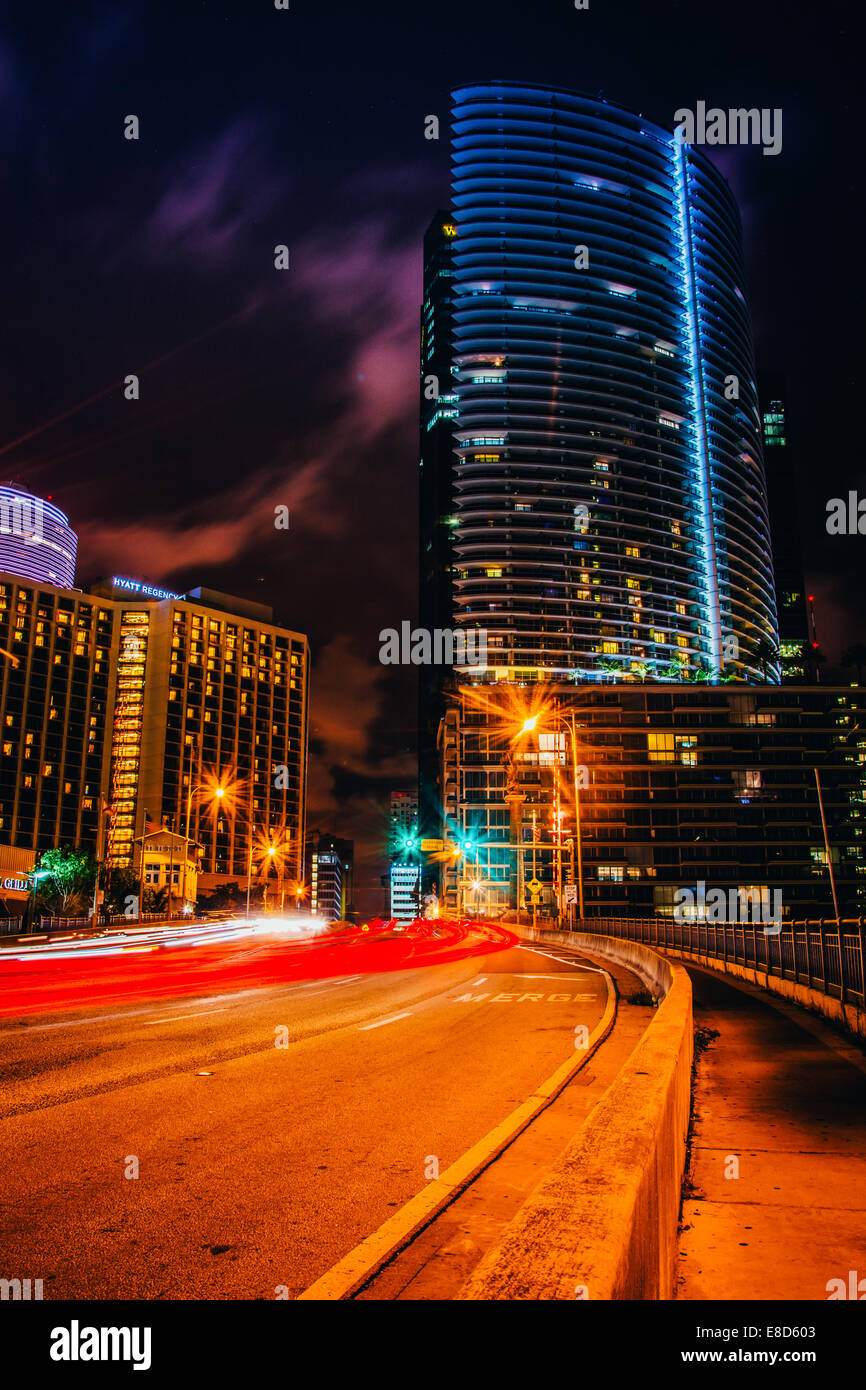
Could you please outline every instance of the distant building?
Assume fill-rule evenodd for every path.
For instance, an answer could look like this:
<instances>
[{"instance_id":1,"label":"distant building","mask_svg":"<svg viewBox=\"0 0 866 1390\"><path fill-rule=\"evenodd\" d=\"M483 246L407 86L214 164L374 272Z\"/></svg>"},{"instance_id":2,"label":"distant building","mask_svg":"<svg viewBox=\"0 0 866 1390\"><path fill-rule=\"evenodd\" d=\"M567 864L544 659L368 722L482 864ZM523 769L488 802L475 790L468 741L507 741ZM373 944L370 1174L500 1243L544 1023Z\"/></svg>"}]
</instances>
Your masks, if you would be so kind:
<instances>
[{"instance_id":1,"label":"distant building","mask_svg":"<svg viewBox=\"0 0 866 1390\"><path fill-rule=\"evenodd\" d=\"M392 853L401 848L407 836L413 836L417 830L418 816L418 796L416 791L399 791L391 793L390 800L389 831L389 848Z\"/></svg>"},{"instance_id":2,"label":"distant building","mask_svg":"<svg viewBox=\"0 0 866 1390\"><path fill-rule=\"evenodd\" d=\"M416 861L392 861L389 871L390 899L390 917L400 922L410 922L420 916L419 891L420 864Z\"/></svg>"},{"instance_id":3,"label":"distant building","mask_svg":"<svg viewBox=\"0 0 866 1390\"><path fill-rule=\"evenodd\" d=\"M762 376L759 383L762 428L774 562L779 634L779 654L783 681L801 683L808 680L813 667L809 659L809 616L801 541L802 529L798 498L796 465L787 416L784 384L778 376Z\"/></svg>"},{"instance_id":4,"label":"distant building","mask_svg":"<svg viewBox=\"0 0 866 1390\"><path fill-rule=\"evenodd\" d=\"M389 916L400 921L410 921L419 916L420 872L418 836L418 793L409 790L392 792L390 799L388 893L389 903Z\"/></svg>"},{"instance_id":5,"label":"distant building","mask_svg":"<svg viewBox=\"0 0 866 1390\"><path fill-rule=\"evenodd\" d=\"M354 842L327 834L319 834L313 837L309 850L308 878L311 913L326 922L352 920L353 910Z\"/></svg>"},{"instance_id":6,"label":"distant building","mask_svg":"<svg viewBox=\"0 0 866 1390\"><path fill-rule=\"evenodd\" d=\"M77 547L77 536L70 527L66 516L48 499L42 499L13 483L0 483L0 572L9 573L34 583L44 583L70 588L74 585Z\"/></svg>"}]
</instances>

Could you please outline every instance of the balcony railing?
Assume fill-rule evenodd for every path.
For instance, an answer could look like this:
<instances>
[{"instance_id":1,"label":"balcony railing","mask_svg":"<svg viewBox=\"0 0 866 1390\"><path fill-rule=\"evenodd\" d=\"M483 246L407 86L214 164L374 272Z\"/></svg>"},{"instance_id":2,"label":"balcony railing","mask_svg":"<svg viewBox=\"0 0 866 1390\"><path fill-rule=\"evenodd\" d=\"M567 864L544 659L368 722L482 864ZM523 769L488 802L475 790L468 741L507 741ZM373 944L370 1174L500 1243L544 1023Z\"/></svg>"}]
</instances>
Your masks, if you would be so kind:
<instances>
[{"instance_id":1,"label":"balcony railing","mask_svg":"<svg viewBox=\"0 0 866 1390\"><path fill-rule=\"evenodd\" d=\"M784 922L776 935L757 923L723 924L680 922L664 918L594 918L576 922L575 930L632 940L651 946L679 950L691 956L704 956L730 962L798 983L864 1008L864 919Z\"/></svg>"}]
</instances>

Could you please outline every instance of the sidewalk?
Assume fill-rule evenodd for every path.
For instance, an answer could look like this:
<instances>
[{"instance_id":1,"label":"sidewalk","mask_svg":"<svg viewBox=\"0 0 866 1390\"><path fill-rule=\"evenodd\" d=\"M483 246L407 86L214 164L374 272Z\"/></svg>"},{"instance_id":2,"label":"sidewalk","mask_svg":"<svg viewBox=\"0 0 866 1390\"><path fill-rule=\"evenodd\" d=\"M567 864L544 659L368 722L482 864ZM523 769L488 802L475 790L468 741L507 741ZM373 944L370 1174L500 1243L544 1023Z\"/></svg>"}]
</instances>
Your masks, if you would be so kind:
<instances>
[{"instance_id":1,"label":"sidewalk","mask_svg":"<svg viewBox=\"0 0 866 1390\"><path fill-rule=\"evenodd\" d=\"M678 1300L828 1299L829 1280L849 1281L849 1270L866 1280L866 1055L855 1043L800 1008L768 997L756 987L734 983L683 961L693 982L695 1026L719 1032L697 1061L691 1160L683 1205Z\"/></svg>"}]
</instances>

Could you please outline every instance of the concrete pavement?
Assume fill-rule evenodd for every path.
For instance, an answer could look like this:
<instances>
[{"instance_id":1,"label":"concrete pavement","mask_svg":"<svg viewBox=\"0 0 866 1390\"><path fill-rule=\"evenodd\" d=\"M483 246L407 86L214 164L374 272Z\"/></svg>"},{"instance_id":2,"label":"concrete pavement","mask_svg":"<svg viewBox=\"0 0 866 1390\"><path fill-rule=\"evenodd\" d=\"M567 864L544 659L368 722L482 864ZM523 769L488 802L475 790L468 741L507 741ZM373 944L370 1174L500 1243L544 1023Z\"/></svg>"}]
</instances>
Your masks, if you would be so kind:
<instances>
[{"instance_id":1,"label":"concrete pavement","mask_svg":"<svg viewBox=\"0 0 866 1390\"><path fill-rule=\"evenodd\" d=\"M759 990L687 964L693 984L696 1027L717 1033L698 1059L690 1174L683 1206L678 1299L827 1300L835 1279L848 1285L851 1270L866 1281L866 1060L862 1049L828 1025L793 1005L771 1000Z\"/></svg>"}]
</instances>

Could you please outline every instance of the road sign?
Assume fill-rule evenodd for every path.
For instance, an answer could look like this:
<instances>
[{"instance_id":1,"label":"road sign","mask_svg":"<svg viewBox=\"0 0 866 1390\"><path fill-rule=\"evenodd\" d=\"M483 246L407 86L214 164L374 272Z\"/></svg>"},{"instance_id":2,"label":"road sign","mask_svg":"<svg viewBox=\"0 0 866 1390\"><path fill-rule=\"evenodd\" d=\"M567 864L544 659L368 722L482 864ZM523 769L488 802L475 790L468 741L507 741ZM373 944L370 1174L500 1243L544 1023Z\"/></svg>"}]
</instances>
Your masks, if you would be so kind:
<instances>
[{"instance_id":1,"label":"road sign","mask_svg":"<svg viewBox=\"0 0 866 1390\"><path fill-rule=\"evenodd\" d=\"M563 891L563 903L568 904L577 903L577 885L565 885Z\"/></svg>"},{"instance_id":2,"label":"road sign","mask_svg":"<svg viewBox=\"0 0 866 1390\"><path fill-rule=\"evenodd\" d=\"M425 852L441 852L444 848L444 839L427 838L420 841L420 849Z\"/></svg>"},{"instance_id":3,"label":"road sign","mask_svg":"<svg viewBox=\"0 0 866 1390\"><path fill-rule=\"evenodd\" d=\"M541 893L530 893L530 905L535 906L540 903L541 899Z\"/></svg>"},{"instance_id":4,"label":"road sign","mask_svg":"<svg viewBox=\"0 0 866 1390\"><path fill-rule=\"evenodd\" d=\"M534 878L527 882L526 886L532 895L536 895L540 893L542 889L542 885L540 881Z\"/></svg>"}]
</instances>

